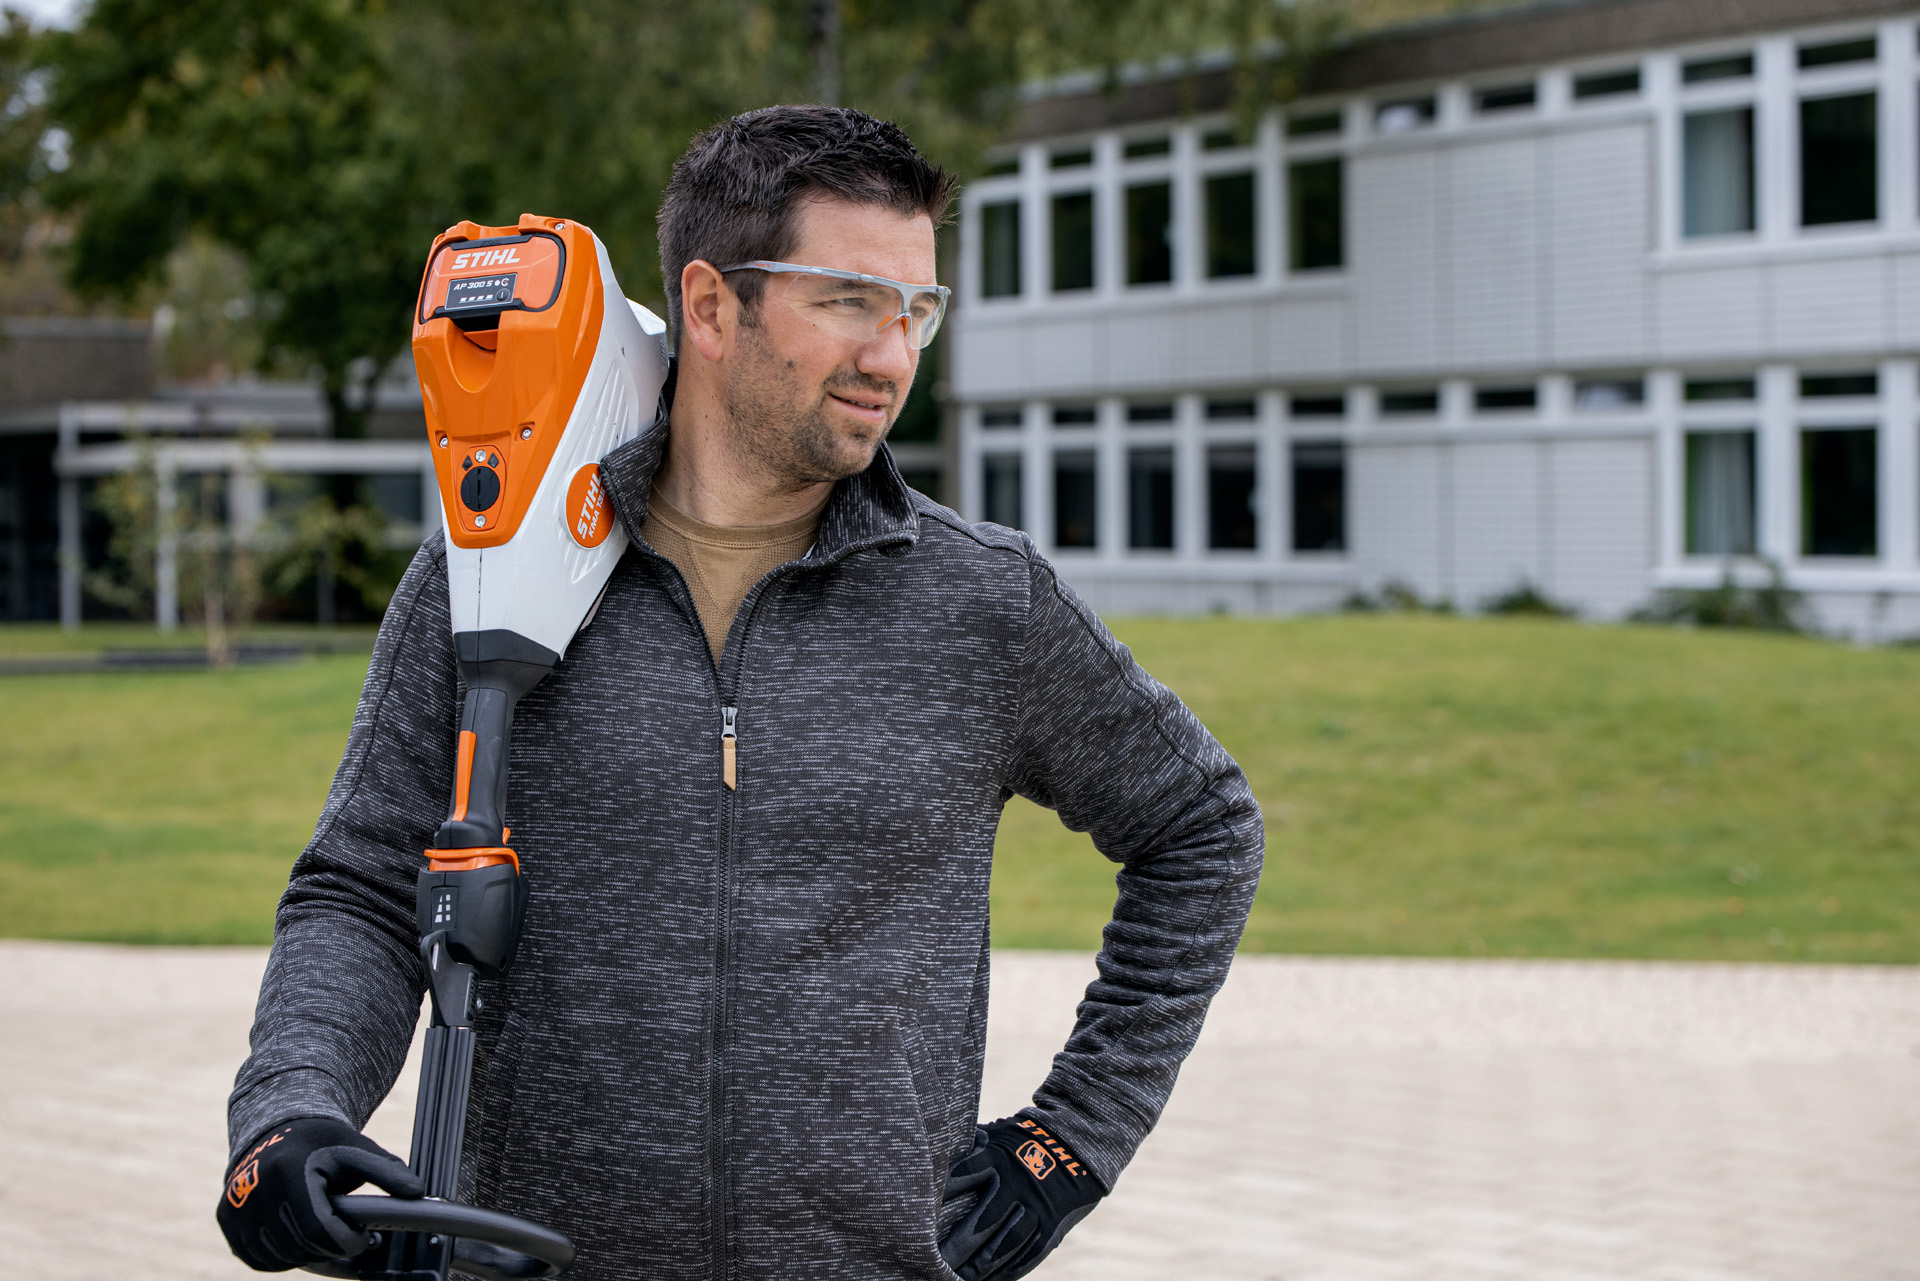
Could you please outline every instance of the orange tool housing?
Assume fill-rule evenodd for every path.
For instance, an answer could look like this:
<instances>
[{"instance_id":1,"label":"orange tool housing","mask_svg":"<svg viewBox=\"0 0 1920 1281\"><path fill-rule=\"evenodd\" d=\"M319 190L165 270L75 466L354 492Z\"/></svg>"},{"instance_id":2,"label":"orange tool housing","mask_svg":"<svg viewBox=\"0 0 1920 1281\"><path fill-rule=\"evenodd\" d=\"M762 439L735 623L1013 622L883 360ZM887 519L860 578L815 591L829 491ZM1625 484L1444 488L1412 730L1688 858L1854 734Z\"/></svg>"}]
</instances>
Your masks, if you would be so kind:
<instances>
[{"instance_id":1,"label":"orange tool housing","mask_svg":"<svg viewBox=\"0 0 1920 1281\"><path fill-rule=\"evenodd\" d=\"M595 357L605 304L596 239L587 228L569 220L523 214L515 227L487 227L465 220L435 238L416 309L412 344L450 539L463 548L499 547L515 535L534 497Z\"/></svg>"}]
</instances>

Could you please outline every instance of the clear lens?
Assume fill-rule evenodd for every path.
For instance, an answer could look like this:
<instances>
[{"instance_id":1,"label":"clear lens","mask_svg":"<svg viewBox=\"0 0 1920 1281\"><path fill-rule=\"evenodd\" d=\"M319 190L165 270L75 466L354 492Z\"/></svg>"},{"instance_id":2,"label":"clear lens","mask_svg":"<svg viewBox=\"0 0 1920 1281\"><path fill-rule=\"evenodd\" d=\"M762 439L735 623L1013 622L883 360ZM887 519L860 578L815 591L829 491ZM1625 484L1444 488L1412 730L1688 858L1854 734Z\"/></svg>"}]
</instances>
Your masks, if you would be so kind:
<instances>
[{"instance_id":1,"label":"clear lens","mask_svg":"<svg viewBox=\"0 0 1920 1281\"><path fill-rule=\"evenodd\" d=\"M795 273L783 275L786 302L815 323L858 343L872 341L882 330L905 319L908 340L915 349L925 348L937 331L945 310L945 298L935 291L915 292L909 301L897 287L824 276Z\"/></svg>"}]
</instances>

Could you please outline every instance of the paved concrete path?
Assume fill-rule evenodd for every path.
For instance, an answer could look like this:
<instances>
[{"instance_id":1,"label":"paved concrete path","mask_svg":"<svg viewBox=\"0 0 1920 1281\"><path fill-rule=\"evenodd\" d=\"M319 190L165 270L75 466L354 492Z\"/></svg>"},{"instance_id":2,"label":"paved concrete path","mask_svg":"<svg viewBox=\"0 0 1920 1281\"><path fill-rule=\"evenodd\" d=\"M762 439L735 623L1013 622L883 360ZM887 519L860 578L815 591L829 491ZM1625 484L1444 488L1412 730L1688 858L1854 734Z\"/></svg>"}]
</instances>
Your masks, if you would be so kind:
<instances>
[{"instance_id":1,"label":"paved concrete path","mask_svg":"<svg viewBox=\"0 0 1920 1281\"><path fill-rule=\"evenodd\" d=\"M1037 1275L1056 1281L1317 1281L1575 1281L1920 1281L1920 970L1512 961L1386 961L1258 957L1238 962L1163 1122L1113 1196ZM0 1254L10 1275L74 1281L177 1281L252 1276L227 1256L210 1219L224 1157L223 1099L240 1058L264 952L257 949L145 949L0 941ZM994 1116L1018 1107L1064 1036L1092 961L1076 954L999 954L984 1109ZM395 1151L407 1146L412 1070L368 1130Z\"/></svg>"}]
</instances>

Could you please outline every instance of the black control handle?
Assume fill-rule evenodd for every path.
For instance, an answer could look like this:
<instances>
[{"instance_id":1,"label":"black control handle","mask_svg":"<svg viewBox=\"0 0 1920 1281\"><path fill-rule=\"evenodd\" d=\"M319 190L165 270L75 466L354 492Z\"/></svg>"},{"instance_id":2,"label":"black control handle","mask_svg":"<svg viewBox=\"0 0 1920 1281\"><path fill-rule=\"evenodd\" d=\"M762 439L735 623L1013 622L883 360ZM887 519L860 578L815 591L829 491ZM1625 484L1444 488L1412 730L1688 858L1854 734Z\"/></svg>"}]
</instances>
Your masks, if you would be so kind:
<instances>
[{"instance_id":1,"label":"black control handle","mask_svg":"<svg viewBox=\"0 0 1920 1281\"><path fill-rule=\"evenodd\" d=\"M370 1195L345 1195L332 1198L333 1209L348 1223L363 1230L435 1234L456 1240L453 1255L456 1270L489 1281L529 1281L561 1275L574 1261L575 1249L569 1238L552 1229L512 1215L434 1198L405 1198ZM323 1275L350 1278L362 1276L346 1259L306 1269Z\"/></svg>"}]
</instances>

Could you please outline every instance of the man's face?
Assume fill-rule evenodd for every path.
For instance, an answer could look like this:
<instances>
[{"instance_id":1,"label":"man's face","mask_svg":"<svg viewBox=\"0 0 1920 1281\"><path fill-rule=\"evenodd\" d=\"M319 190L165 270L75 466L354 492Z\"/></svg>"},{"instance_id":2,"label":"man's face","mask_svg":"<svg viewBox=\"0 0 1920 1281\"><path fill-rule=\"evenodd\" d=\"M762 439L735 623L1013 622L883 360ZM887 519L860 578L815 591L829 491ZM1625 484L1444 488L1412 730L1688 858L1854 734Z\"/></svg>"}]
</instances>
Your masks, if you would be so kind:
<instances>
[{"instance_id":1,"label":"man's face","mask_svg":"<svg viewBox=\"0 0 1920 1281\"><path fill-rule=\"evenodd\" d=\"M796 487L834 480L865 470L906 400L920 357L898 324L867 340L854 339L810 321L785 300L794 276L768 274L757 307L757 322L741 327L733 358L724 363L722 392L736 445L762 472ZM931 219L924 215L904 217L886 208L827 198L804 201L797 214L799 240L783 260L799 264L854 271L912 283L935 282L935 237Z\"/></svg>"}]
</instances>

